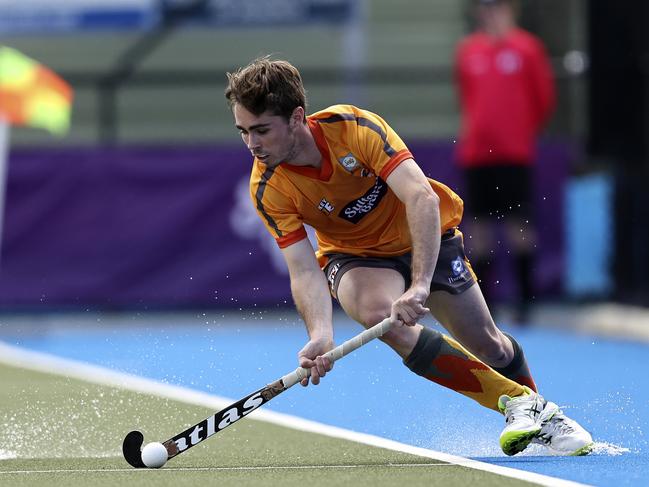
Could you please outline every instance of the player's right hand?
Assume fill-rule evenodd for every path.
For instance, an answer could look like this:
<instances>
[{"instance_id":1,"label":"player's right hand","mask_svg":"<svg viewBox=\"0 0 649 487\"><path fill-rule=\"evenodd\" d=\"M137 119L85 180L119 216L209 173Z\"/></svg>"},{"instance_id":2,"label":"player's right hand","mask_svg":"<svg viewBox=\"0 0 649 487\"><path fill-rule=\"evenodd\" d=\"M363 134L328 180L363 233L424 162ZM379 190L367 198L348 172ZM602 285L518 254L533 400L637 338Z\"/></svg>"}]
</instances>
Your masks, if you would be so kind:
<instances>
[{"instance_id":1,"label":"player's right hand","mask_svg":"<svg viewBox=\"0 0 649 487\"><path fill-rule=\"evenodd\" d=\"M413 326L430 311L425 305L425 303L430 293L429 289L424 286L413 285L408 289L392 304L391 315L391 320L399 326L402 325Z\"/></svg>"},{"instance_id":2,"label":"player's right hand","mask_svg":"<svg viewBox=\"0 0 649 487\"><path fill-rule=\"evenodd\" d=\"M311 339L298 353L298 360L301 367L309 369L311 373L310 378L303 378L300 383L303 386L307 386L310 382L314 385L318 385L321 378L325 376L327 372L333 368L333 362L322 355L334 348L334 344L331 338L324 338Z\"/></svg>"}]
</instances>

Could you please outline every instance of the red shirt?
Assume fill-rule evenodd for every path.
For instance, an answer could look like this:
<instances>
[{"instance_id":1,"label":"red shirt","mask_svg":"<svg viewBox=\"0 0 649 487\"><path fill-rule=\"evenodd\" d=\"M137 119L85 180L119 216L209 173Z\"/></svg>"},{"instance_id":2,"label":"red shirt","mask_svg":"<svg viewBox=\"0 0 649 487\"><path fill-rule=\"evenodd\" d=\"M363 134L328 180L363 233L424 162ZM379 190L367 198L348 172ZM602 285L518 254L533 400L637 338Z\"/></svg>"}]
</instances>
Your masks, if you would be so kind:
<instances>
[{"instance_id":1,"label":"red shirt","mask_svg":"<svg viewBox=\"0 0 649 487\"><path fill-rule=\"evenodd\" d=\"M483 32L477 32L466 37L459 45L456 55L455 72L462 112L462 130L457 155L459 164L464 167L471 167L493 165L504 161L531 165L534 156L536 136L550 115L555 103L555 94L552 71L543 45L535 36L517 27L502 38L494 38Z\"/></svg>"}]
</instances>

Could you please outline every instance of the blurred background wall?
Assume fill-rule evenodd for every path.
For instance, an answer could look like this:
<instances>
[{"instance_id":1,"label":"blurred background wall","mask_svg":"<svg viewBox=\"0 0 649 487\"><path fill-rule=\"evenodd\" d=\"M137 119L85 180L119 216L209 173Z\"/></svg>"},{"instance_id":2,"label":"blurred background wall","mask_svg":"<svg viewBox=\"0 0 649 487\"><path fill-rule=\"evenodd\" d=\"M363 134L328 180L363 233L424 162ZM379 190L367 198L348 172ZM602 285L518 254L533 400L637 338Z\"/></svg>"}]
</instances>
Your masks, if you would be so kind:
<instances>
[{"instance_id":1,"label":"blurred background wall","mask_svg":"<svg viewBox=\"0 0 649 487\"><path fill-rule=\"evenodd\" d=\"M75 85L77 96L72 133L64 140L65 144L206 142L238 140L222 97L226 73L260 55L270 53L287 58L301 68L309 93L311 110L317 110L338 101L354 102L388 115L395 128L406 137L452 139L457 133L459 118L451 71L455 44L471 28L470 2L453 0L355 0L314 2L330 6L330 16L313 14L285 23L269 14L280 5L289 11L296 4L310 4L309 0L206 2L222 6L214 15L225 12L226 19L209 22L194 19L208 16L200 9L192 20L172 19L167 31L155 3L150 0L131 3L151 6L153 19L140 21L155 24L148 28L87 27L77 32L49 32L2 36L5 42L46 63ZM571 51L583 51L586 47L587 0L528 0L521 3L521 23L543 38L553 58L561 95L559 111L552 121L551 134L583 137L585 129L585 79L567 70ZM37 132L21 131L15 135L14 144L51 143L49 139ZM253 15L248 10L257 6L261 11ZM239 11L239 18L223 5Z\"/></svg>"},{"instance_id":2,"label":"blurred background wall","mask_svg":"<svg viewBox=\"0 0 649 487\"><path fill-rule=\"evenodd\" d=\"M251 163L224 101L225 73L265 53L288 59L302 70L312 112L334 103L354 103L383 115L408 143L427 174L462 190L453 162L453 149L460 122L452 72L455 45L471 27L470 2L453 0L239 0L119 0L74 0L62 6L40 0L0 1L0 44L12 46L53 69L72 84L76 92L71 133L61 141L28 128L12 128L0 275L0 303L5 309L53 307L282 306L290 302L287 278L273 243L258 223L245 193L245 179ZM539 299L617 300L649 304L649 238L645 183L647 172L647 38L642 29L648 19L646 5L639 1L591 2L584 0L520 1L520 23L543 39L551 56L558 89L558 107L540 145L536 212L542 229L541 258L535 273ZM504 279L494 294L501 297L513 292Z\"/></svg>"}]
</instances>

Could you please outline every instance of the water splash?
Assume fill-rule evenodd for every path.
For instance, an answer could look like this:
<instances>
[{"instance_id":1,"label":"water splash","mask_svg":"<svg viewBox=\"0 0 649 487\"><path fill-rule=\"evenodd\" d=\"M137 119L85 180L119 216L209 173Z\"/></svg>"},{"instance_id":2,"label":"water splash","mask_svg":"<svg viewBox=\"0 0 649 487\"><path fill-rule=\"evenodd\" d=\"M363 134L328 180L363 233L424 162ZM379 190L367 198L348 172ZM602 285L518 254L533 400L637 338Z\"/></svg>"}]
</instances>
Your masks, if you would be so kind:
<instances>
[{"instance_id":1,"label":"water splash","mask_svg":"<svg viewBox=\"0 0 649 487\"><path fill-rule=\"evenodd\" d=\"M0 450L0 460L16 459L17 458L17 454L13 452L1 449Z\"/></svg>"},{"instance_id":2,"label":"water splash","mask_svg":"<svg viewBox=\"0 0 649 487\"><path fill-rule=\"evenodd\" d=\"M624 447L610 443L604 442L595 442L591 454L595 455L599 455L616 456L622 455L631 451L629 448Z\"/></svg>"}]
</instances>

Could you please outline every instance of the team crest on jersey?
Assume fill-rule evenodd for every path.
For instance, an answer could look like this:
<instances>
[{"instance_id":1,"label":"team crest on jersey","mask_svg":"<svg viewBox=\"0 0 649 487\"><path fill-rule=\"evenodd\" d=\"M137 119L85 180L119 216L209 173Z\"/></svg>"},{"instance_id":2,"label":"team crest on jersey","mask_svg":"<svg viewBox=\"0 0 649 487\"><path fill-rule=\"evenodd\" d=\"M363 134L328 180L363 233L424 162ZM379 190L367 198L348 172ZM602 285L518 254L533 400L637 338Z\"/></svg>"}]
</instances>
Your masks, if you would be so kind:
<instances>
[{"instance_id":1,"label":"team crest on jersey","mask_svg":"<svg viewBox=\"0 0 649 487\"><path fill-rule=\"evenodd\" d=\"M451 268L454 275L455 276L457 276L463 273L465 269L464 268L464 264L461 258L459 256L451 262Z\"/></svg>"},{"instance_id":2,"label":"team crest on jersey","mask_svg":"<svg viewBox=\"0 0 649 487\"><path fill-rule=\"evenodd\" d=\"M468 277L468 270L461 256L459 256L451 261L451 269L453 276L448 278L448 283L452 284L459 281L466 281Z\"/></svg>"},{"instance_id":3,"label":"team crest on jersey","mask_svg":"<svg viewBox=\"0 0 649 487\"><path fill-rule=\"evenodd\" d=\"M512 74L516 73L520 71L522 66L522 59L520 55L516 51L507 49L501 52L497 55L496 60L496 65L500 71L505 74Z\"/></svg>"},{"instance_id":4,"label":"team crest on jersey","mask_svg":"<svg viewBox=\"0 0 649 487\"><path fill-rule=\"evenodd\" d=\"M339 162L347 171L352 172L359 167L359 163L355 156L351 152L343 157L338 159Z\"/></svg>"},{"instance_id":5,"label":"team crest on jersey","mask_svg":"<svg viewBox=\"0 0 649 487\"><path fill-rule=\"evenodd\" d=\"M324 198L322 198L318 206L318 209L328 215L336 208Z\"/></svg>"}]
</instances>

